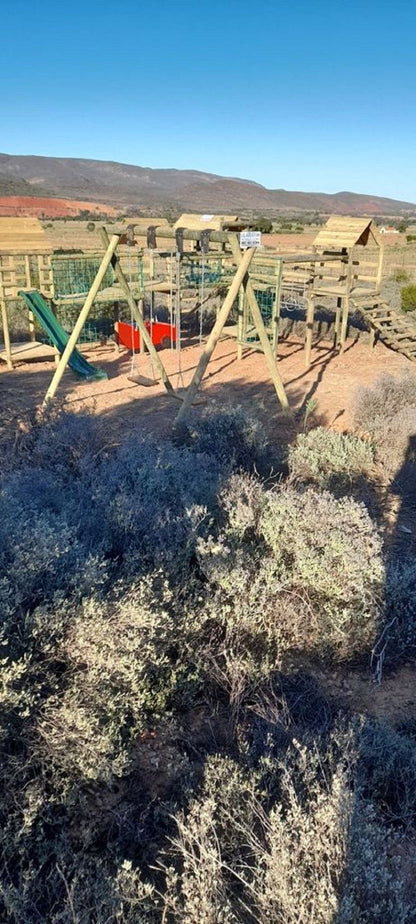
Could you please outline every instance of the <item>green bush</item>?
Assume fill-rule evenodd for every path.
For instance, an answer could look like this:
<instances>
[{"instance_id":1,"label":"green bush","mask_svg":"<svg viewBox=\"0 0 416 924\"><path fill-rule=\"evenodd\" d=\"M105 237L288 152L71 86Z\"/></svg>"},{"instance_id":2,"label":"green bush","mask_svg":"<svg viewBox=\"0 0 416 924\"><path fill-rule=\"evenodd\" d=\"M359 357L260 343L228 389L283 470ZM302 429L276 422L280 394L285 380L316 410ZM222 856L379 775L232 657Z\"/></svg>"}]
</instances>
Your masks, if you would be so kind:
<instances>
[{"instance_id":1,"label":"green bush","mask_svg":"<svg viewBox=\"0 0 416 924\"><path fill-rule=\"evenodd\" d=\"M401 306L403 311L408 312L413 312L416 308L416 284L412 284L401 288Z\"/></svg>"},{"instance_id":2,"label":"green bush","mask_svg":"<svg viewBox=\"0 0 416 924\"><path fill-rule=\"evenodd\" d=\"M349 487L354 479L362 475L368 475L371 471L374 461L374 453L370 443L354 436L341 434L334 431L318 427L305 434L299 434L295 443L289 447L289 471L293 479L298 482L315 483L321 488L342 490Z\"/></svg>"},{"instance_id":3,"label":"green bush","mask_svg":"<svg viewBox=\"0 0 416 924\"><path fill-rule=\"evenodd\" d=\"M405 283L409 281L409 275L406 270L402 269L396 269L393 273L391 278L392 278L394 282L399 283Z\"/></svg>"}]
</instances>

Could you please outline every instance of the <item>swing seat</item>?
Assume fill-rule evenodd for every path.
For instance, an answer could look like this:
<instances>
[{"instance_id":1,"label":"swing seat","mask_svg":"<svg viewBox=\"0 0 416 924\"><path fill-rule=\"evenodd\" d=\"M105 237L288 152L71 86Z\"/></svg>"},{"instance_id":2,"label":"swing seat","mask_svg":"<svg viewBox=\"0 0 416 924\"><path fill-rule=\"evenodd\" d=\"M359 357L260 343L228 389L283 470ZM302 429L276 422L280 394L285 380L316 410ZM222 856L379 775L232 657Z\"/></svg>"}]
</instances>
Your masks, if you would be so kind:
<instances>
[{"instance_id":1,"label":"swing seat","mask_svg":"<svg viewBox=\"0 0 416 924\"><path fill-rule=\"evenodd\" d=\"M157 385L159 381L158 379L152 379L148 377L142 375L138 373L133 373L127 376L128 380L133 383L144 387L151 387Z\"/></svg>"}]
</instances>

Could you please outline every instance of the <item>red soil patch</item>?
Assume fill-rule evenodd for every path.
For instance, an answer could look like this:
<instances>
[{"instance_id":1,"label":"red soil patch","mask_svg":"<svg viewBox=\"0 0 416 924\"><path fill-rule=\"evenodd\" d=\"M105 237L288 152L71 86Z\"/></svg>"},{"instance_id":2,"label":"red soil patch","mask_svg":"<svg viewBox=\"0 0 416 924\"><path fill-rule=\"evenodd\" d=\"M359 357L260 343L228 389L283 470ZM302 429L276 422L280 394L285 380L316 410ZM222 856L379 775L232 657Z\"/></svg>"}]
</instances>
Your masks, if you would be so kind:
<instances>
[{"instance_id":1,"label":"red soil patch","mask_svg":"<svg viewBox=\"0 0 416 924\"><path fill-rule=\"evenodd\" d=\"M80 212L87 210L95 214L100 213L116 217L120 210L99 203L57 198L46 198L19 196L9 196L0 198L0 216L7 217L42 217L49 218L78 217Z\"/></svg>"}]
</instances>

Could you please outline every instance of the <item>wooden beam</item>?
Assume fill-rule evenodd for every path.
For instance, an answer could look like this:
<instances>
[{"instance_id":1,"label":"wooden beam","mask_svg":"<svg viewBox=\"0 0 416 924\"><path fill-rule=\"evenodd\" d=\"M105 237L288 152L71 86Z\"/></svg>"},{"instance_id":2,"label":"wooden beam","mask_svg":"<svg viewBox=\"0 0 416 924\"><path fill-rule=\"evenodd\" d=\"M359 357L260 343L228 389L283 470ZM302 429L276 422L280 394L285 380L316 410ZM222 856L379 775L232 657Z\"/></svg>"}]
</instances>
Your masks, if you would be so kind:
<instances>
[{"instance_id":1,"label":"wooden beam","mask_svg":"<svg viewBox=\"0 0 416 924\"><path fill-rule=\"evenodd\" d=\"M61 380L75 347L83 327L87 319L95 298L109 266L116 248L119 242L120 234L114 234L111 238L94 281L91 287L83 307L81 310L67 344L61 356L43 403L45 404L54 397Z\"/></svg>"},{"instance_id":2,"label":"wooden beam","mask_svg":"<svg viewBox=\"0 0 416 924\"><path fill-rule=\"evenodd\" d=\"M197 393L198 389L219 339L232 307L238 295L239 290L255 252L255 248L249 248L245 253L238 265L236 272L225 299L207 341L190 384L186 390L184 400L175 421L175 425L181 421L186 415L190 408Z\"/></svg>"},{"instance_id":3,"label":"wooden beam","mask_svg":"<svg viewBox=\"0 0 416 924\"><path fill-rule=\"evenodd\" d=\"M265 357L276 393L283 410L290 413L289 408L289 404L281 377L277 367L276 359L269 338L265 329L262 316L257 301L252 284L248 276L244 281L244 286L250 310L259 338ZM239 267L243 258L237 237L238 236L230 234L229 240L235 263Z\"/></svg>"}]
</instances>

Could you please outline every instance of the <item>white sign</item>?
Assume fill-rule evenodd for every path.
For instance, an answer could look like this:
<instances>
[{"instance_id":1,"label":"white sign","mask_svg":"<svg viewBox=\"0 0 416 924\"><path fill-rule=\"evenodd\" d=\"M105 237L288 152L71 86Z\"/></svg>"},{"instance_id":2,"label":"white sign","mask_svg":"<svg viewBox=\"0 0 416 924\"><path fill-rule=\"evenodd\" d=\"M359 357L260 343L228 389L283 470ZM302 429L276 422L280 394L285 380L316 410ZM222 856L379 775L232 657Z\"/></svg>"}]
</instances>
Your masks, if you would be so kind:
<instances>
[{"instance_id":1,"label":"white sign","mask_svg":"<svg viewBox=\"0 0 416 924\"><path fill-rule=\"evenodd\" d=\"M261 232L255 231L241 231L240 234L240 245L241 249L246 249L252 247L256 247L261 246Z\"/></svg>"}]
</instances>

